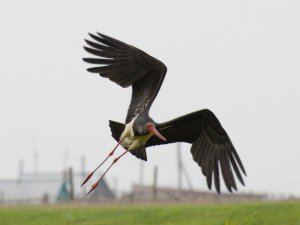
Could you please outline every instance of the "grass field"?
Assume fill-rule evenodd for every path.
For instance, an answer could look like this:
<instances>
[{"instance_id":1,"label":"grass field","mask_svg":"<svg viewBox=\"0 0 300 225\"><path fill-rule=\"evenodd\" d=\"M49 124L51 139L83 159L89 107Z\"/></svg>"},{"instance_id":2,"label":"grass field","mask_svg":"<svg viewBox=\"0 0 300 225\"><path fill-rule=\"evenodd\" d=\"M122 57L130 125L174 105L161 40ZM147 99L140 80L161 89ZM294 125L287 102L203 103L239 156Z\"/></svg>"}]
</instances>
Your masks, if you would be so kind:
<instances>
[{"instance_id":1,"label":"grass field","mask_svg":"<svg viewBox=\"0 0 300 225\"><path fill-rule=\"evenodd\" d=\"M274 203L260 203L238 204L221 204L199 205L157 205L113 206L32 206L18 206L0 207L0 224L3 225L53 225L104 225L113 224L136 225L234 225L300 225L300 202L276 202Z\"/></svg>"}]
</instances>

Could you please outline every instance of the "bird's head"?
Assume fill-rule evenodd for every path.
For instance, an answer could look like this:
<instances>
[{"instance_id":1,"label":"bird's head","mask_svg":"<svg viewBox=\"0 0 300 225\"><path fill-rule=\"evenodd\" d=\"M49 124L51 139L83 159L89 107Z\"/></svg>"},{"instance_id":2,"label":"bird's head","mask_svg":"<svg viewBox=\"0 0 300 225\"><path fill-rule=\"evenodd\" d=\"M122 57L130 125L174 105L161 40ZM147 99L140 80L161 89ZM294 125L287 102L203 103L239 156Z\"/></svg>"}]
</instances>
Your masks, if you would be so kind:
<instances>
[{"instance_id":1,"label":"bird's head","mask_svg":"<svg viewBox=\"0 0 300 225\"><path fill-rule=\"evenodd\" d=\"M166 141L166 138L162 136L156 128L156 126L154 122L150 117L141 115L135 119L133 126L134 134L138 136L141 136L150 134L154 135L164 141Z\"/></svg>"},{"instance_id":2,"label":"bird's head","mask_svg":"<svg viewBox=\"0 0 300 225\"><path fill-rule=\"evenodd\" d=\"M167 141L165 137L160 134L156 128L154 123L153 122L149 122L144 125L144 129L147 133L148 134L152 133L150 134L154 135L164 141Z\"/></svg>"}]
</instances>

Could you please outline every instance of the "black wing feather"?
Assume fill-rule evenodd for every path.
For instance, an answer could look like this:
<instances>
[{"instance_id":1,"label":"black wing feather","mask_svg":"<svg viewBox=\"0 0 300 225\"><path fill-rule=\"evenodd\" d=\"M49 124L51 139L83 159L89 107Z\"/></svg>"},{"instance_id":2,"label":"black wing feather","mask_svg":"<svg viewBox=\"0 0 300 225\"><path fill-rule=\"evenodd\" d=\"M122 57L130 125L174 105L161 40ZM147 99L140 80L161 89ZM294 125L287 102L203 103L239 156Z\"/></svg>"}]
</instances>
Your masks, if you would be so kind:
<instances>
[{"instance_id":1,"label":"black wing feather","mask_svg":"<svg viewBox=\"0 0 300 225\"><path fill-rule=\"evenodd\" d=\"M226 188L227 186L228 191L237 190L235 179L235 175L244 186L244 182L240 170L246 175L245 170L241 161L229 137L214 114L208 109L201 110L191 113L170 121L160 124L156 124L156 126L159 131L167 140L166 142L152 136L146 144L146 147L162 144L177 142L186 142L192 144L191 151L194 160L201 167L202 173L206 176L208 188L211 189L213 181L218 194L220 191L220 169Z\"/></svg>"},{"instance_id":2,"label":"black wing feather","mask_svg":"<svg viewBox=\"0 0 300 225\"><path fill-rule=\"evenodd\" d=\"M93 64L98 64L99 66L86 69L91 73L98 73L103 77L107 78L125 88L131 86L132 86L132 96L126 119L126 123L130 122L133 118L144 110L150 111L149 110L160 88L165 76L167 69L163 63L144 52L132 46L103 34L97 33L97 35L89 34L94 41L85 40L89 47L83 47L87 52L98 57L99 58L84 58L83 61Z\"/></svg>"}]
</instances>

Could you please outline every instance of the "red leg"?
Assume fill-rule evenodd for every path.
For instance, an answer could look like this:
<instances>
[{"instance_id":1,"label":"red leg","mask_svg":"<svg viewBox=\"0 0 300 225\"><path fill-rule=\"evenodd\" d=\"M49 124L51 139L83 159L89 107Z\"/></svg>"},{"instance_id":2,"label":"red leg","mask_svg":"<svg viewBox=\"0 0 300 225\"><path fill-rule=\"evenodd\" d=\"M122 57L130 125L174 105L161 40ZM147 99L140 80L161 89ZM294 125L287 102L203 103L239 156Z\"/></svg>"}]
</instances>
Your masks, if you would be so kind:
<instances>
[{"instance_id":1,"label":"red leg","mask_svg":"<svg viewBox=\"0 0 300 225\"><path fill-rule=\"evenodd\" d=\"M82 186L86 183L99 168L107 161L107 159L111 157L114 153L117 148L122 142L125 139L123 139L119 141L115 147L102 162L103 163L101 163L90 173L89 173L81 185Z\"/></svg>"},{"instance_id":2,"label":"red leg","mask_svg":"<svg viewBox=\"0 0 300 225\"><path fill-rule=\"evenodd\" d=\"M100 178L98 181L93 184L90 190L87 194L88 195L98 186L100 182L106 174L115 163L123 156L128 152L129 152L127 149L126 151L116 158L115 158L111 164L108 168Z\"/></svg>"}]
</instances>

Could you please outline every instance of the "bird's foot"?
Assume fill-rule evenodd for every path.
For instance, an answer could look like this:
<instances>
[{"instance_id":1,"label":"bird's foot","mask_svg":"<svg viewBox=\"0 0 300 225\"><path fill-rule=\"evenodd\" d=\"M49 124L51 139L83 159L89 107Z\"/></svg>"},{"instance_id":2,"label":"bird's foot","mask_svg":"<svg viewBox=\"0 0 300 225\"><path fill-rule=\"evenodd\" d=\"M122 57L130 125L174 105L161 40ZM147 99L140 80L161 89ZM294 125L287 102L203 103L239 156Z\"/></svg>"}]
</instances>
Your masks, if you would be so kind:
<instances>
[{"instance_id":1,"label":"bird's foot","mask_svg":"<svg viewBox=\"0 0 300 225\"><path fill-rule=\"evenodd\" d=\"M116 158L115 158L111 164L99 179L98 181L93 184L91 188L87 194L88 195L97 187L106 174L115 163L123 156L128 152L130 151L128 150L126 150L126 151Z\"/></svg>"},{"instance_id":2,"label":"bird's foot","mask_svg":"<svg viewBox=\"0 0 300 225\"><path fill-rule=\"evenodd\" d=\"M122 143L123 139L121 139L117 144L115 147L102 162L90 173L87 176L81 185L81 188L93 175L107 160L109 158L113 155L118 146Z\"/></svg>"}]
</instances>

